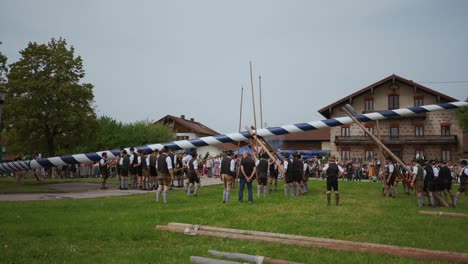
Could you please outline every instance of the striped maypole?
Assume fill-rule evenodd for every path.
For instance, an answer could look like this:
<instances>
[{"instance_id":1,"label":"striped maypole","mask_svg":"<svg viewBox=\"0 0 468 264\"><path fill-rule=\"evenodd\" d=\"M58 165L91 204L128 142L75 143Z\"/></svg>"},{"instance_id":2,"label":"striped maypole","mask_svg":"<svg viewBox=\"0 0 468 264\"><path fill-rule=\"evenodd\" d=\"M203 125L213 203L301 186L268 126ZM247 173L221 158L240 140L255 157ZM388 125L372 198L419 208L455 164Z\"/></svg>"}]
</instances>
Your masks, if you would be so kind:
<instances>
[{"instance_id":1,"label":"striped maypole","mask_svg":"<svg viewBox=\"0 0 468 264\"><path fill-rule=\"evenodd\" d=\"M74 164L89 163L99 161L103 152L108 152L108 158L113 158L120 154L120 150L108 150L81 154L30 160L0 163L0 172L13 171L20 171L44 168L55 166L62 166ZM136 148L151 153L155 149L161 149L165 146L176 150L194 148L225 143L245 141L253 138L247 130L242 132L198 138L189 140L184 140L153 144L144 145ZM422 113L468 107L468 102L460 102L462 101L440 104L398 109L384 111L357 115L355 116L358 121L364 122L376 120L381 120L393 117L404 117ZM260 136L265 137L276 135L281 135L338 126L348 124L352 124L353 120L349 117L341 117L316 121L289 125L259 129L255 132Z\"/></svg>"}]
</instances>

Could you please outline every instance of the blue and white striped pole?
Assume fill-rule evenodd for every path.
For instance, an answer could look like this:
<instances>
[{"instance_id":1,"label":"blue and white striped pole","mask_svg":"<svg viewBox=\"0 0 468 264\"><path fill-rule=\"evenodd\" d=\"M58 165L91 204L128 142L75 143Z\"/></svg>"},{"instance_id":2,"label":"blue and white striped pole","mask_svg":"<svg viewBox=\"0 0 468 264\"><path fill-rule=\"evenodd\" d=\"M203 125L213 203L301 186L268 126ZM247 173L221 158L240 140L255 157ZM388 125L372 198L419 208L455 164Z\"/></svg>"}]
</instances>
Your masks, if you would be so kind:
<instances>
[{"instance_id":1,"label":"blue and white striped pole","mask_svg":"<svg viewBox=\"0 0 468 264\"><path fill-rule=\"evenodd\" d=\"M0 171L4 172L9 171L20 171L58 166L95 162L100 160L103 152L108 152L108 158L113 158L120 154L120 150L109 150L64 156L32 160L9 162L0 164ZM206 146L232 142L245 141L253 138L248 131L233 133L222 135L211 136L188 140L184 140L162 143L153 144L137 147L135 148L146 151L150 153L155 149L161 149L165 146L174 149L186 149ZM401 117L430 112L464 107L468 107L468 102L460 102L462 101L434 105L430 105L415 107L390 110L366 114L356 115L357 120L364 122L375 120L381 120L393 117ZM353 120L349 117L342 117L318 121L275 127L266 128L257 130L257 135L264 137L287 134L338 126L346 124L352 124Z\"/></svg>"}]
</instances>

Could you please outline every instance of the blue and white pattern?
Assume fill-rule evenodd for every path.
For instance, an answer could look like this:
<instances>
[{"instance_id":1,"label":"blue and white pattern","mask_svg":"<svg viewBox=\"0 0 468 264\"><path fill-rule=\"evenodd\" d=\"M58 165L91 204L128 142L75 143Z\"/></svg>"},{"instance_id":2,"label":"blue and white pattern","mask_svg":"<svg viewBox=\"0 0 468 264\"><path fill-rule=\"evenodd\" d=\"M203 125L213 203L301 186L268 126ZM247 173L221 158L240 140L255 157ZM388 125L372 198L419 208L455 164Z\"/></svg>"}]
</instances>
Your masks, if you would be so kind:
<instances>
[{"instance_id":1,"label":"blue and white pattern","mask_svg":"<svg viewBox=\"0 0 468 264\"><path fill-rule=\"evenodd\" d=\"M44 168L55 166L62 166L76 164L96 162L100 160L103 152L108 152L108 158L113 158L120 154L120 150L109 150L103 151L65 156L47 158L41 159L0 163L0 172L13 171L20 171ZM135 149L140 149L150 153L155 149L161 149L165 146L177 150L194 148L232 142L245 141L253 138L248 131L205 137L195 139L153 144L137 147ZM381 120L393 117L401 117L430 112L435 111L446 110L464 107L468 107L468 102L453 102L436 105L430 105L408 108L397 109L358 115L355 116L359 121L364 122L375 120ZM352 124L353 120L349 117L342 117L316 121L276 127L271 127L257 130L257 135L264 137L287 134L338 126L348 124Z\"/></svg>"}]
</instances>

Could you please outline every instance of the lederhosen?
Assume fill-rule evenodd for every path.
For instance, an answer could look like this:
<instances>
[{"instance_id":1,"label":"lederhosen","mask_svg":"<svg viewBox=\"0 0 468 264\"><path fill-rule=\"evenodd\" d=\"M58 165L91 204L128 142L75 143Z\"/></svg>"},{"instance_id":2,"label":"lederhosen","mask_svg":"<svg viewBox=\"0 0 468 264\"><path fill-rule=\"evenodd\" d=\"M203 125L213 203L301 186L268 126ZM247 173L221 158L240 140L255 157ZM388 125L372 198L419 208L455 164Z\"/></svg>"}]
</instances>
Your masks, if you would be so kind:
<instances>
[{"instance_id":1,"label":"lederhosen","mask_svg":"<svg viewBox=\"0 0 468 264\"><path fill-rule=\"evenodd\" d=\"M158 179L158 183L163 186L170 186L171 182L171 180L170 173L166 162L166 158L169 156L167 154L163 153L158 157L157 162Z\"/></svg>"},{"instance_id":2,"label":"lederhosen","mask_svg":"<svg viewBox=\"0 0 468 264\"><path fill-rule=\"evenodd\" d=\"M257 167L258 177L258 184L263 185L267 185L267 181L268 167L269 165L267 160L265 159L260 159L259 163Z\"/></svg>"},{"instance_id":3,"label":"lederhosen","mask_svg":"<svg viewBox=\"0 0 468 264\"><path fill-rule=\"evenodd\" d=\"M288 164L286 172L285 179L286 183L291 183L295 181L298 177L298 174L300 177L300 170L298 162L298 160L293 158L293 159L288 160Z\"/></svg>"},{"instance_id":4,"label":"lederhosen","mask_svg":"<svg viewBox=\"0 0 468 264\"><path fill-rule=\"evenodd\" d=\"M429 165L427 166L425 166L424 170L426 171L426 175L424 179L424 184L423 191L426 192L433 192L434 190L434 177L433 168Z\"/></svg>"},{"instance_id":5,"label":"lederhosen","mask_svg":"<svg viewBox=\"0 0 468 264\"><path fill-rule=\"evenodd\" d=\"M120 172L121 176L126 177L128 176L129 170L129 165L130 163L128 154L126 154L121 157L122 159L122 164L120 168Z\"/></svg>"},{"instance_id":6,"label":"lederhosen","mask_svg":"<svg viewBox=\"0 0 468 264\"><path fill-rule=\"evenodd\" d=\"M278 178L278 170L279 169L275 168L275 163L272 163L269 165L269 169L270 177L276 179Z\"/></svg>"},{"instance_id":7,"label":"lederhosen","mask_svg":"<svg viewBox=\"0 0 468 264\"><path fill-rule=\"evenodd\" d=\"M415 191L419 193L423 192L424 188L424 174L422 166L418 165L416 165L418 169L418 170L415 181L414 186Z\"/></svg>"},{"instance_id":8,"label":"lederhosen","mask_svg":"<svg viewBox=\"0 0 468 264\"><path fill-rule=\"evenodd\" d=\"M230 168L232 160L230 157L224 157L221 161L220 172L221 174L224 178L224 187L227 188L229 187L227 185L232 182L235 178L235 169L233 173L230 169Z\"/></svg>"},{"instance_id":9,"label":"lederhosen","mask_svg":"<svg viewBox=\"0 0 468 264\"><path fill-rule=\"evenodd\" d=\"M328 169L326 170L327 180L327 191L331 191L332 187L335 192L339 191L338 190L338 181L339 169L337 164L332 162L331 161L328 165Z\"/></svg>"},{"instance_id":10,"label":"lederhosen","mask_svg":"<svg viewBox=\"0 0 468 264\"><path fill-rule=\"evenodd\" d=\"M452 178L450 169L446 166L443 166L440 168L438 180L439 184L439 190L442 191L447 190L451 190L451 186Z\"/></svg>"},{"instance_id":11,"label":"lederhosen","mask_svg":"<svg viewBox=\"0 0 468 264\"><path fill-rule=\"evenodd\" d=\"M141 155L138 156L141 160L140 164L136 167L137 169L137 175L139 176L143 176L143 171L144 165L146 162L145 160L144 162L144 157Z\"/></svg>"},{"instance_id":12,"label":"lederhosen","mask_svg":"<svg viewBox=\"0 0 468 264\"><path fill-rule=\"evenodd\" d=\"M465 172L466 168L467 169L466 165L462 170L462 172L460 176L460 185L458 191L461 193L466 192L468 189L468 176Z\"/></svg>"},{"instance_id":13,"label":"lederhosen","mask_svg":"<svg viewBox=\"0 0 468 264\"><path fill-rule=\"evenodd\" d=\"M150 176L155 177L157 176L156 163L157 159L157 155L154 153L150 155L149 160L149 168Z\"/></svg>"},{"instance_id":14,"label":"lederhosen","mask_svg":"<svg viewBox=\"0 0 468 264\"><path fill-rule=\"evenodd\" d=\"M295 178L295 182L299 182L298 183L302 181L304 172L304 165L302 160L296 159L297 161L299 172L296 176Z\"/></svg>"},{"instance_id":15,"label":"lederhosen","mask_svg":"<svg viewBox=\"0 0 468 264\"><path fill-rule=\"evenodd\" d=\"M133 155L133 159L132 164L130 164L129 170L131 175L136 175L137 173L137 168L133 166L138 163L138 157L136 153L134 153L130 155Z\"/></svg>"},{"instance_id":16,"label":"lederhosen","mask_svg":"<svg viewBox=\"0 0 468 264\"><path fill-rule=\"evenodd\" d=\"M102 176L102 177L106 179L109 178L109 169L107 165L108 164L102 165L101 162L103 159L105 164L107 161L107 159L103 158L102 158L99 163L99 169Z\"/></svg>"},{"instance_id":17,"label":"lederhosen","mask_svg":"<svg viewBox=\"0 0 468 264\"><path fill-rule=\"evenodd\" d=\"M141 160L142 173L144 177L148 177L149 175L149 170L146 157L142 155Z\"/></svg>"},{"instance_id":18,"label":"lederhosen","mask_svg":"<svg viewBox=\"0 0 468 264\"><path fill-rule=\"evenodd\" d=\"M196 159L197 158L193 158L189 161L188 165L189 175L189 183L193 184L194 183L200 183L200 180L197 175L193 164Z\"/></svg>"}]
</instances>

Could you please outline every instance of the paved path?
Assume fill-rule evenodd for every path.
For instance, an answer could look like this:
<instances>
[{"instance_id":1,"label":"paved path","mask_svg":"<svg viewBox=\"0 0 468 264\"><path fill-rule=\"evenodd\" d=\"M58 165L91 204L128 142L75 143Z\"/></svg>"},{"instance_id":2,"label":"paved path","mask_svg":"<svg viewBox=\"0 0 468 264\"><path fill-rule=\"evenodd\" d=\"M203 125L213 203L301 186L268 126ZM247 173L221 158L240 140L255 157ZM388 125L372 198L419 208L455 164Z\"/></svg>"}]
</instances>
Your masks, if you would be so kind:
<instances>
[{"instance_id":1,"label":"paved path","mask_svg":"<svg viewBox=\"0 0 468 264\"><path fill-rule=\"evenodd\" d=\"M0 201L22 201L45 200L79 199L88 198L93 198L113 196L133 195L150 193L156 191L128 190L119 190L117 184L108 184L109 189L105 190L100 190L100 183L74 182L69 182L67 183L59 183L49 184L48 187L54 190L53 192L43 193L24 193L4 194L0 194ZM201 181L202 186L216 185L222 183L219 179L203 177L202 176ZM182 188L174 188L174 190L182 190Z\"/></svg>"}]
</instances>

